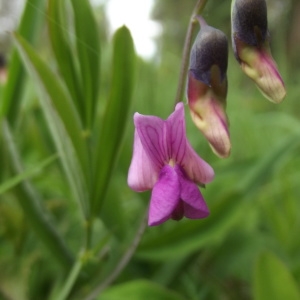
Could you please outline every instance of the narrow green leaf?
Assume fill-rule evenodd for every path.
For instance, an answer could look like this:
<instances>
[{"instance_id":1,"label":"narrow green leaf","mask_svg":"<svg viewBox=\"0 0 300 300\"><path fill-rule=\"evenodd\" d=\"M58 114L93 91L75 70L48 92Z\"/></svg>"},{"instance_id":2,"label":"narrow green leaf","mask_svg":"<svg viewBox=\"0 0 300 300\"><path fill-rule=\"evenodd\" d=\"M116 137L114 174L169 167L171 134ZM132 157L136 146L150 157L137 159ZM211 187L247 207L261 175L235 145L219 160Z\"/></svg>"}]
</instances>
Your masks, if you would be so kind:
<instances>
[{"instance_id":1,"label":"narrow green leaf","mask_svg":"<svg viewBox=\"0 0 300 300\"><path fill-rule=\"evenodd\" d=\"M178 294L159 285L150 281L144 280L134 280L136 281L131 281L127 283L118 285L107 289L97 300L118 300L122 299L141 300L141 299L146 300L183 300L184 298Z\"/></svg>"},{"instance_id":2,"label":"narrow green leaf","mask_svg":"<svg viewBox=\"0 0 300 300\"><path fill-rule=\"evenodd\" d=\"M112 81L110 94L105 111L104 116L96 150L96 164L95 177L97 181L94 182L95 188L95 196L93 205L95 214L99 213L106 194L107 189L114 166L117 160L117 157L128 120L128 114L131 103L133 89L135 57L133 42L129 30L124 26L115 33L113 44L114 48L113 56Z\"/></svg>"},{"instance_id":3,"label":"narrow green leaf","mask_svg":"<svg viewBox=\"0 0 300 300\"><path fill-rule=\"evenodd\" d=\"M100 215L101 219L107 228L117 237L122 240L126 237L128 233L128 229L126 219L124 213L124 206L122 205L123 201L121 202L120 196L120 192L114 187L110 187L107 192L107 196L109 200L104 202ZM117 184L117 182L114 178L114 183Z\"/></svg>"},{"instance_id":4,"label":"narrow green leaf","mask_svg":"<svg viewBox=\"0 0 300 300\"><path fill-rule=\"evenodd\" d=\"M9 66L8 75L8 79L6 84L4 88L2 98L0 104L0 120L3 116L8 115L8 119L12 124L16 119L18 115L17 113L19 106L20 100L22 96L23 92L23 88L25 76L24 68L21 62L18 52L14 49L11 56ZM44 9L46 0L27 0L25 7L18 30L20 34L29 41L32 42L34 39L38 30L42 26L38 26L43 16Z\"/></svg>"},{"instance_id":5,"label":"narrow green leaf","mask_svg":"<svg viewBox=\"0 0 300 300\"><path fill-rule=\"evenodd\" d=\"M94 17L90 3L88 0L71 0L74 13L74 22L76 35L77 49L77 53L79 61L81 73L81 81L83 85L83 96L82 100L84 105L86 118L85 124L89 130L92 126L95 112L96 103L98 95L100 79L100 43L99 34L96 21Z\"/></svg>"},{"instance_id":6,"label":"narrow green leaf","mask_svg":"<svg viewBox=\"0 0 300 300\"><path fill-rule=\"evenodd\" d=\"M89 215L88 194L87 184L89 175L89 167L86 144L83 135L80 121L74 106L65 90L54 74L50 69L38 56L29 44L21 37L15 33L15 41L19 52L24 61L30 75L33 77L40 88L39 90L41 94L39 98L50 129L57 148L68 179L70 183L74 197L81 203L86 217Z\"/></svg>"},{"instance_id":7,"label":"narrow green leaf","mask_svg":"<svg viewBox=\"0 0 300 300\"><path fill-rule=\"evenodd\" d=\"M14 187L21 182L37 174L47 166L57 159L57 155L53 155L51 156L40 163L36 165L36 166L17 175L7 180L0 185L0 195L6 192L10 189Z\"/></svg>"},{"instance_id":8,"label":"narrow green leaf","mask_svg":"<svg viewBox=\"0 0 300 300\"><path fill-rule=\"evenodd\" d=\"M62 80L64 80L72 98L75 103L77 107L77 110L80 114L84 114L83 99L82 91L78 77L78 72L74 59L74 55L70 45L68 28L65 20L67 19L67 14L65 10L65 2L58 0L49 0L48 5L48 22L49 34L52 47L55 57L56 57L57 65L62 76Z\"/></svg>"},{"instance_id":9,"label":"narrow green leaf","mask_svg":"<svg viewBox=\"0 0 300 300\"><path fill-rule=\"evenodd\" d=\"M296 282L285 265L273 254L269 252L265 252L259 256L256 265L254 275L254 299L257 300L270 300L268 299L277 300L287 299L292 300L300 300L300 292Z\"/></svg>"},{"instance_id":10,"label":"narrow green leaf","mask_svg":"<svg viewBox=\"0 0 300 300\"><path fill-rule=\"evenodd\" d=\"M34 78L39 82L41 87L46 93L50 99L61 119L75 148L79 158L84 166L86 167L87 161L87 156L82 129L81 123L73 103L55 74L51 70L39 57L31 46L19 35L15 33L15 40L17 48L23 59L27 67L30 74Z\"/></svg>"},{"instance_id":11,"label":"narrow green leaf","mask_svg":"<svg viewBox=\"0 0 300 300\"><path fill-rule=\"evenodd\" d=\"M20 186L15 189L16 198L26 217L26 219L42 243L57 262L59 262L62 267L65 271L69 271L73 263L74 259L72 254L69 250L63 238L49 220L49 217L42 206L43 201L32 185L29 180L25 180L20 183ZM9 159L15 173L20 174L24 172L21 162L19 152L14 142L8 122L3 122L3 131L6 145L8 149Z\"/></svg>"},{"instance_id":12,"label":"narrow green leaf","mask_svg":"<svg viewBox=\"0 0 300 300\"><path fill-rule=\"evenodd\" d=\"M269 177L269 176L277 165L289 157L290 153L299 145L299 134L290 134L281 140L263 156L258 161L253 167L250 172L246 174L246 175L242 180L237 183L237 188L249 194L254 191L266 181Z\"/></svg>"}]
</instances>

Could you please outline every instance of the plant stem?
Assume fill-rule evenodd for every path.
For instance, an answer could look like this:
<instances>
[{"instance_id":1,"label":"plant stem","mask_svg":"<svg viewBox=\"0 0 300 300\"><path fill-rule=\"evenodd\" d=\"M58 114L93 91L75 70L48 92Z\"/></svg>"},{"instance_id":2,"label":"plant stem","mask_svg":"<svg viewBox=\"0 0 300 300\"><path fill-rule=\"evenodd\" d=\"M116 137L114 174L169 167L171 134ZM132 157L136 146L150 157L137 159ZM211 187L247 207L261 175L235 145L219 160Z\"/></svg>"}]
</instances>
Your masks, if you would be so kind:
<instances>
[{"instance_id":1,"label":"plant stem","mask_svg":"<svg viewBox=\"0 0 300 300\"><path fill-rule=\"evenodd\" d=\"M192 38L195 28L196 24L198 23L197 19L197 15L201 14L207 2L207 0L198 0L195 6L192 14L190 20L186 35L183 51L182 60L177 90L175 101L175 105L182 100L184 91L187 73L188 67L189 56L192 42Z\"/></svg>"},{"instance_id":2,"label":"plant stem","mask_svg":"<svg viewBox=\"0 0 300 300\"><path fill-rule=\"evenodd\" d=\"M106 288L116 279L126 266L129 262L135 251L139 243L146 228L147 224L148 212L148 208L147 211L141 222L132 242L122 257L119 262L113 270L110 275L107 276L105 280L98 285L95 289L84 298L84 300L92 300L99 296L102 291Z\"/></svg>"},{"instance_id":3,"label":"plant stem","mask_svg":"<svg viewBox=\"0 0 300 300\"><path fill-rule=\"evenodd\" d=\"M62 237L61 236L50 222L49 218L45 213L41 205L42 201L37 193L28 180L24 180L16 191L18 193L17 200L22 209L27 220L38 237L39 239L63 268L65 272L68 272L72 266L74 260ZM21 163L19 154L13 139L9 125L7 121L2 122L3 128L4 138L9 151L10 158L14 171L19 174L23 172L23 167Z\"/></svg>"},{"instance_id":4,"label":"plant stem","mask_svg":"<svg viewBox=\"0 0 300 300\"><path fill-rule=\"evenodd\" d=\"M65 300L69 296L70 292L76 281L83 265L82 258L80 254L79 256L72 268L64 286L63 286L62 290L57 299L58 300Z\"/></svg>"},{"instance_id":5,"label":"plant stem","mask_svg":"<svg viewBox=\"0 0 300 300\"><path fill-rule=\"evenodd\" d=\"M86 221L85 226L86 239L85 244L85 251L88 251L90 249L92 242L92 236L94 219L91 215Z\"/></svg>"}]
</instances>

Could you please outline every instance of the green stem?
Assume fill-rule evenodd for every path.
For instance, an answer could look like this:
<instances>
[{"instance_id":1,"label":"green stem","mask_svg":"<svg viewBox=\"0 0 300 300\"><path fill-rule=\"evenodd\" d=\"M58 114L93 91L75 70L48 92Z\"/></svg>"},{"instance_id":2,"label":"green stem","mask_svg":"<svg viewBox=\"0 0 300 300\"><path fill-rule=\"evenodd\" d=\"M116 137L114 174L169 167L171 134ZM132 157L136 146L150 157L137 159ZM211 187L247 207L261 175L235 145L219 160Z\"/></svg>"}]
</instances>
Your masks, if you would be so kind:
<instances>
[{"instance_id":1,"label":"green stem","mask_svg":"<svg viewBox=\"0 0 300 300\"><path fill-rule=\"evenodd\" d=\"M85 251L87 251L91 248L92 240L93 224L94 219L95 218L91 217L87 219L85 225L85 229L86 235L85 240L86 238L85 245Z\"/></svg>"},{"instance_id":2,"label":"green stem","mask_svg":"<svg viewBox=\"0 0 300 300\"><path fill-rule=\"evenodd\" d=\"M63 239L50 222L48 217L41 206L42 200L28 180L24 180L16 191L18 193L17 198L18 202L22 209L27 220L40 240L66 272L68 272L72 266L74 260L71 253L67 247ZM9 151L10 158L14 171L18 174L24 172L18 151L14 143L10 128L8 121L3 121L3 128L4 138Z\"/></svg>"},{"instance_id":3,"label":"green stem","mask_svg":"<svg viewBox=\"0 0 300 300\"><path fill-rule=\"evenodd\" d=\"M79 275L82 268L83 264L81 256L79 256L79 257L73 266L67 279L64 286L63 287L61 292L57 298L55 299L58 300L65 300L69 296L70 292L74 285Z\"/></svg>"},{"instance_id":4,"label":"green stem","mask_svg":"<svg viewBox=\"0 0 300 300\"><path fill-rule=\"evenodd\" d=\"M99 296L102 291L106 288L116 279L126 266L129 262L135 252L136 249L142 237L147 225L148 212L148 208L147 211L144 217L143 217L139 227L134 237L132 242L122 257L119 262L110 274L106 277L106 279L102 282L83 299L85 300L92 300Z\"/></svg>"},{"instance_id":5,"label":"green stem","mask_svg":"<svg viewBox=\"0 0 300 300\"><path fill-rule=\"evenodd\" d=\"M183 52L182 58L182 62L180 72L178 83L177 91L175 100L175 104L181 101L182 101L185 85L188 68L189 56L192 42L192 38L195 28L196 24L198 23L197 19L197 15L201 14L207 2L207 0L198 0L195 6L192 14L190 20L186 35Z\"/></svg>"}]
</instances>

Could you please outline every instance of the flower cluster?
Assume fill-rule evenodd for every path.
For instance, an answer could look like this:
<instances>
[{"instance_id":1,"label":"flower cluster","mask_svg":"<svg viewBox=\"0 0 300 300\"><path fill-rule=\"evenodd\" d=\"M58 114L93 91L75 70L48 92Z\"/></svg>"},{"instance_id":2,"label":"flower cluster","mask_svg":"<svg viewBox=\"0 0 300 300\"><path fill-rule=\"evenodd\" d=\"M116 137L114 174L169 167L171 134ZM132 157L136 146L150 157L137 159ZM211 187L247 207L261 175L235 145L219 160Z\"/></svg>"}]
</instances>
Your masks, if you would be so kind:
<instances>
[{"instance_id":1,"label":"flower cluster","mask_svg":"<svg viewBox=\"0 0 300 300\"><path fill-rule=\"evenodd\" d=\"M128 186L138 192L152 189L152 194L150 202L148 224L151 226L160 224L169 219L179 220L184 216L191 219L205 218L209 215L209 211L197 185L202 185L211 182L215 174L210 165L200 158L192 148L186 137L185 129L184 108L183 103L178 103L174 111L165 121L155 116L146 116L135 113L134 118L135 130L133 156L129 170L128 179ZM199 15L200 30L195 40L190 53L190 63L187 76L187 98L192 120L208 141L214 153L223 158L228 157L231 149L228 118L226 114L228 47L228 40L223 32L210 26ZM266 97L273 102L278 103L282 101L286 94L284 84L270 51L267 21L267 10L265 0L233 0L231 9L232 37L232 44L235 56L245 74L249 76Z\"/></svg>"}]
</instances>

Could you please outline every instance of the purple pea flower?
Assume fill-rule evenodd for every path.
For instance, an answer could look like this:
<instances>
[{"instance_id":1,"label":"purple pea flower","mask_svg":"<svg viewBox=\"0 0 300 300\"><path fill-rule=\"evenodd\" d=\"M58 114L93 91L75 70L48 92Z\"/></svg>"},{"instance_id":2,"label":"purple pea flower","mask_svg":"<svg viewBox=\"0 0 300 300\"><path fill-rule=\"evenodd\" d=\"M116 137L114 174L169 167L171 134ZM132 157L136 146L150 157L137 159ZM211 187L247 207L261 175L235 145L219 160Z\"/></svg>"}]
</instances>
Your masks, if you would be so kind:
<instances>
[{"instance_id":1,"label":"purple pea flower","mask_svg":"<svg viewBox=\"0 0 300 300\"><path fill-rule=\"evenodd\" d=\"M152 189L149 211L148 224L150 226L158 225L171 218L175 220L179 220L184 216L191 219L205 218L209 215L209 211L196 183L203 184L211 182L215 174L212 167L198 156L189 143L186 137L185 129L184 108L183 103L178 103L174 111L167 120L163 120L155 116L147 116L135 113L134 117L135 131L133 155L128 175L128 186L135 191L140 192L147 190Z\"/></svg>"}]
</instances>

